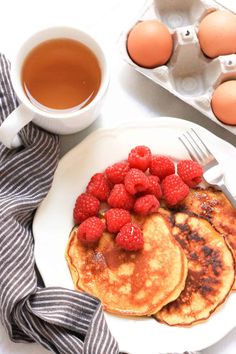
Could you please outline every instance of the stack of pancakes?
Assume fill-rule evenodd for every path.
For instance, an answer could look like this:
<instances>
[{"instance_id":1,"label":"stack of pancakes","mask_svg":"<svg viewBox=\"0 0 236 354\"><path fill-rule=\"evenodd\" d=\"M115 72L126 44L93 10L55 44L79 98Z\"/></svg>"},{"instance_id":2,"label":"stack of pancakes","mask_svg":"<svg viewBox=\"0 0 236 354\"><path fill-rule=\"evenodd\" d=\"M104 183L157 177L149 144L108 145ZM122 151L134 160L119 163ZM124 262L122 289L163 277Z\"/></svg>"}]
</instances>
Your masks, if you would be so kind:
<instances>
[{"instance_id":1,"label":"stack of pancakes","mask_svg":"<svg viewBox=\"0 0 236 354\"><path fill-rule=\"evenodd\" d=\"M95 247L86 245L79 241L76 235L76 227L72 230L66 252L66 257L74 283L76 289L85 291L99 298L107 311L122 315L145 316L154 316L158 321L173 325L190 325L208 318L217 307L224 302L232 289L236 288L235 278L236 240L236 212L221 191L211 189L198 189L192 189L187 198L174 210L170 210L166 207L160 208L159 212L146 217L139 217L133 216L135 222L142 226L144 238L144 248L140 251L132 252L123 250L117 246L114 240L114 235L105 232Z\"/></svg>"}]
</instances>

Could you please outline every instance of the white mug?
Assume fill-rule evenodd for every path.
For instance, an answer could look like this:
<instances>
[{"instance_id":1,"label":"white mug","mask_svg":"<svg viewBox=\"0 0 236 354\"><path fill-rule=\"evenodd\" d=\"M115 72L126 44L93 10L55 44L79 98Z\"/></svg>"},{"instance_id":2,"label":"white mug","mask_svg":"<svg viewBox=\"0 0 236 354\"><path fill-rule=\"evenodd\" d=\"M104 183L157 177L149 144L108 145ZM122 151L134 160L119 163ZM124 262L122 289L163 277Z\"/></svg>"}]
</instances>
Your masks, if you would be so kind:
<instances>
[{"instance_id":1,"label":"white mug","mask_svg":"<svg viewBox=\"0 0 236 354\"><path fill-rule=\"evenodd\" d=\"M13 87L20 103L19 107L6 118L0 127L0 141L9 148L17 147L21 145L21 141L18 132L28 123L32 121L39 126L51 132L59 134L69 134L77 132L89 126L99 115L104 98L109 82L108 64L103 50L96 40L90 35L78 29L69 27L52 27L38 32L25 41L19 50L11 65L11 78ZM22 66L25 59L31 50L42 42L57 38L67 38L79 41L91 49L97 58L100 66L102 77L100 87L97 94L91 102L86 106L80 109L76 110L69 109L65 110L42 110L38 107L33 105L26 95L21 82L21 76Z\"/></svg>"}]
</instances>

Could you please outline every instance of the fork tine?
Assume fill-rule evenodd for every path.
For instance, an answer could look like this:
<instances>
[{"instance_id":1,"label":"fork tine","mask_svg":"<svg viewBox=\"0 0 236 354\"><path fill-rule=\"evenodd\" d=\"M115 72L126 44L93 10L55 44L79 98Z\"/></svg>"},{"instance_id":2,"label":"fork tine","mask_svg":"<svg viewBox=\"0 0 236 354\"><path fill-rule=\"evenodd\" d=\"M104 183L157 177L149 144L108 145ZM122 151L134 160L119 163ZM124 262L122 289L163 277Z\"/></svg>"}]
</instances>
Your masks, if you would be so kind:
<instances>
[{"instance_id":1,"label":"fork tine","mask_svg":"<svg viewBox=\"0 0 236 354\"><path fill-rule=\"evenodd\" d=\"M192 127L191 130L194 134L195 134L196 138L200 141L202 145L205 149L208 155L212 155L211 151L210 151L200 137L197 133Z\"/></svg>"},{"instance_id":2,"label":"fork tine","mask_svg":"<svg viewBox=\"0 0 236 354\"><path fill-rule=\"evenodd\" d=\"M188 143L187 145L183 138L185 138L189 143L189 141L185 135L183 133L182 137L179 137L179 139L181 142L185 147L188 152L188 153L192 159L193 160L199 162L198 156L195 156L193 153L194 150L194 154L195 153L195 149L192 151L193 150L189 149Z\"/></svg>"},{"instance_id":3,"label":"fork tine","mask_svg":"<svg viewBox=\"0 0 236 354\"><path fill-rule=\"evenodd\" d=\"M189 132L188 130L186 133L189 138L189 140L188 140L190 144L195 151L195 152L198 156L201 163L203 163L205 159L207 159L208 156L206 155L201 147L194 138L191 134L190 130Z\"/></svg>"},{"instance_id":4,"label":"fork tine","mask_svg":"<svg viewBox=\"0 0 236 354\"><path fill-rule=\"evenodd\" d=\"M185 137L188 142L188 143L190 147L194 152L194 154L198 157L194 159L199 163L203 163L203 157L201 153L201 151L189 132L187 130Z\"/></svg>"}]
</instances>

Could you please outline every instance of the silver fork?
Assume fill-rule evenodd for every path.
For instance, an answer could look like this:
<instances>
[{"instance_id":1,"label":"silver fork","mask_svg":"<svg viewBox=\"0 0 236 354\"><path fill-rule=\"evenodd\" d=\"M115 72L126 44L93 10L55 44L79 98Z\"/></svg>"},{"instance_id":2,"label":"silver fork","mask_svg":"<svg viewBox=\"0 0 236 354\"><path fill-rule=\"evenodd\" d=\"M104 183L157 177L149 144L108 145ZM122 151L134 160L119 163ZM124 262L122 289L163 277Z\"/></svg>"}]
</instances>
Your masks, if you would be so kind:
<instances>
[{"instance_id":1,"label":"silver fork","mask_svg":"<svg viewBox=\"0 0 236 354\"><path fill-rule=\"evenodd\" d=\"M225 183L224 173L223 173L217 160L199 136L194 129L191 129L182 135L179 139L183 145L184 145L192 159L202 165L204 171L203 175L204 179L207 183L217 187L222 191L231 203L234 208L236 208L236 198L232 194L228 188Z\"/></svg>"}]
</instances>

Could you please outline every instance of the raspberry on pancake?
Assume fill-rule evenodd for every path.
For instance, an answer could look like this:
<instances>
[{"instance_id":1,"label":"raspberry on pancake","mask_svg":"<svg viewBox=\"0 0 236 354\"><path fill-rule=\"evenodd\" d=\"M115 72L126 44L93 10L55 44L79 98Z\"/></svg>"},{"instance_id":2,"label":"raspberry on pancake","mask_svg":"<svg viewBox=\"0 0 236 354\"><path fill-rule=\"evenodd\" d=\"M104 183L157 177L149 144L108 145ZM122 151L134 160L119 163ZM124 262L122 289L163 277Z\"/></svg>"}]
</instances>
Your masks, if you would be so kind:
<instances>
[{"instance_id":1,"label":"raspberry on pancake","mask_svg":"<svg viewBox=\"0 0 236 354\"><path fill-rule=\"evenodd\" d=\"M155 213L143 219L142 229L143 233L144 245L143 249L136 251L126 251L117 246L113 234L104 232L95 248L87 247L76 237L76 227L72 230L66 252L66 257L73 281L76 289L85 291L99 298L103 305L104 309L110 312L122 315L129 315L138 316L154 314L166 304L176 299L184 288L187 272L187 260L182 249L173 237L171 233L170 225L162 215Z\"/></svg>"}]
</instances>

